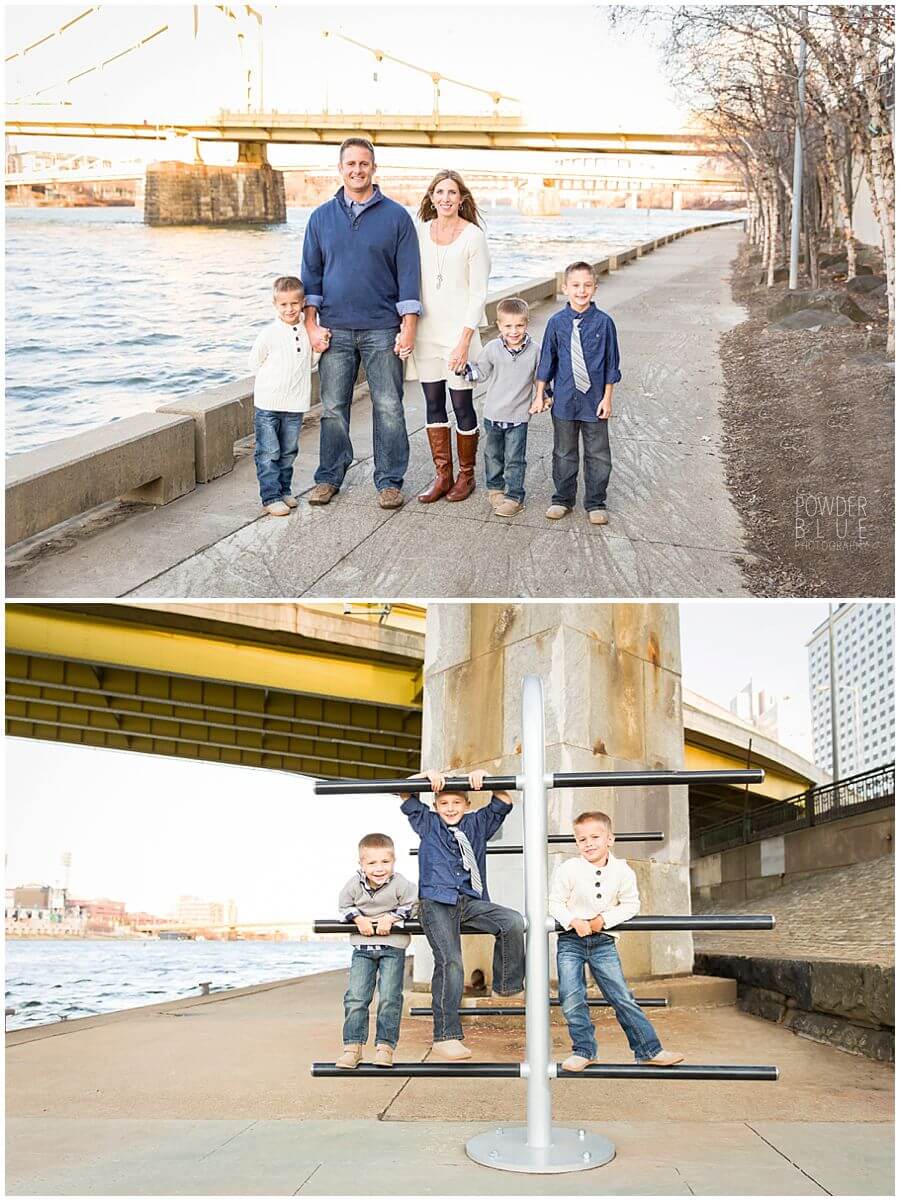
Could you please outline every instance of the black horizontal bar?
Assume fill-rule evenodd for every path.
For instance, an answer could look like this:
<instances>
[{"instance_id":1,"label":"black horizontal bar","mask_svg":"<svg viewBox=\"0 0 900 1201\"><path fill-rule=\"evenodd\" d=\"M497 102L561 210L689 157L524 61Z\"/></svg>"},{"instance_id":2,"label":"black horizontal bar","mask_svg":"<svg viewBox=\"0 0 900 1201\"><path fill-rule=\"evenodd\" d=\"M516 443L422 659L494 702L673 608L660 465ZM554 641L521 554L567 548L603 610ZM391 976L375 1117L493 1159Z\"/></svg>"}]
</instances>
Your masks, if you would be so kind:
<instances>
[{"instance_id":1,"label":"black horizontal bar","mask_svg":"<svg viewBox=\"0 0 900 1201\"><path fill-rule=\"evenodd\" d=\"M557 1078L561 1080L600 1078L664 1079L774 1081L780 1076L776 1066L745 1065L677 1065L670 1067L660 1067L650 1064L594 1064L577 1073L562 1071L561 1065L556 1064ZM471 1061L459 1063L420 1062L395 1064L388 1069L365 1063L352 1070L337 1068L334 1063L316 1062L311 1065L311 1074L315 1077L355 1078L385 1076L424 1077L517 1078L521 1076L521 1065L517 1063L488 1063Z\"/></svg>"},{"instance_id":2,"label":"black horizontal bar","mask_svg":"<svg viewBox=\"0 0 900 1201\"><path fill-rule=\"evenodd\" d=\"M526 1011L524 1006L472 1006L459 1008L458 1013L460 1018L472 1016L523 1016ZM635 998L636 1003L644 1008L668 1007L668 1000L664 998ZM409 1011L410 1016L433 1016L433 1009L424 1007L411 1007ZM587 1003L589 1007L609 1007L609 1002L604 999L589 999ZM550 1007L560 1007L561 1003L558 999L550 999Z\"/></svg>"},{"instance_id":3,"label":"black horizontal bar","mask_svg":"<svg viewBox=\"0 0 900 1201\"><path fill-rule=\"evenodd\" d=\"M616 832L615 837L615 842L634 842L665 841L665 834L660 831L652 831L650 832ZM496 855L523 854L523 847L519 845L493 845L489 843L486 847L486 853ZM547 841L551 844L575 844L575 839L573 835L549 835ZM415 858L418 854L418 848L410 848L408 853Z\"/></svg>"},{"instance_id":4,"label":"black horizontal bar","mask_svg":"<svg viewBox=\"0 0 900 1201\"><path fill-rule=\"evenodd\" d=\"M608 787L684 785L705 783L716 784L738 784L763 783L765 772L761 769L731 769L702 771L666 771L658 770L576 773L557 773L553 775L551 787ZM334 795L432 792L432 787L427 779L396 778L392 780L317 780L314 785L315 795ZM485 776L482 790L507 791L517 789L516 775ZM467 777L446 777L444 785L446 791L467 792L472 790Z\"/></svg>"},{"instance_id":5,"label":"black horizontal bar","mask_svg":"<svg viewBox=\"0 0 900 1201\"><path fill-rule=\"evenodd\" d=\"M679 915L675 916L655 915L646 915L632 918L614 927L615 931L670 930L772 930L776 924L772 915ZM318 919L314 921L313 932L319 934L348 933L359 933L356 924L330 919ZM401 930L395 931L418 935L424 932L419 922L405 922ZM484 934L486 931L462 925L461 934ZM556 925L557 932L562 931L562 926Z\"/></svg>"}]
</instances>

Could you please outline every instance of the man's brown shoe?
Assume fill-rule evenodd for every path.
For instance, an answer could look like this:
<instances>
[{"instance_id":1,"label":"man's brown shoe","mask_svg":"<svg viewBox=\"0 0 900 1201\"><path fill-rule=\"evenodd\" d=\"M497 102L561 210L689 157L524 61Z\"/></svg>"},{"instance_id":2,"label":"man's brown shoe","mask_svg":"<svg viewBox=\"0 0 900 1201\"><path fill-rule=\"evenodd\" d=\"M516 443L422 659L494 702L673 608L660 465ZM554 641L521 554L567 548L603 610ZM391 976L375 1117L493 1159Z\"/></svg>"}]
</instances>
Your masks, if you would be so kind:
<instances>
[{"instance_id":1,"label":"man's brown shoe","mask_svg":"<svg viewBox=\"0 0 900 1201\"><path fill-rule=\"evenodd\" d=\"M325 483L314 486L307 499L309 504L316 505L327 505L339 490L335 486Z\"/></svg>"},{"instance_id":2,"label":"man's brown shoe","mask_svg":"<svg viewBox=\"0 0 900 1201\"><path fill-rule=\"evenodd\" d=\"M664 1067L673 1066L683 1061L684 1056L674 1052L662 1050L650 1059L643 1059L638 1061L638 1063Z\"/></svg>"},{"instance_id":3,"label":"man's brown shoe","mask_svg":"<svg viewBox=\"0 0 900 1201\"><path fill-rule=\"evenodd\" d=\"M402 506L404 502L402 494L399 489L389 487L383 490L378 493L378 502L380 507L384 509L398 509Z\"/></svg>"}]
</instances>

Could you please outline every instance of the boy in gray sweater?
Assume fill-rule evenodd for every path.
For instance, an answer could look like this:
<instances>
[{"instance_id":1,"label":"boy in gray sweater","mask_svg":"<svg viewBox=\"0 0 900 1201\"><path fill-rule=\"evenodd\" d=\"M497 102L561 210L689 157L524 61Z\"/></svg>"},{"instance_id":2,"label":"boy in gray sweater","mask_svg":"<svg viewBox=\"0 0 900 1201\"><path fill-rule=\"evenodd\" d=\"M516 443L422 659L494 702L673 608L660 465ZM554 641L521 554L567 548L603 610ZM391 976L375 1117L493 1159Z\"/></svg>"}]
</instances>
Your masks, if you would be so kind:
<instances>
[{"instance_id":1,"label":"boy in gray sweater","mask_svg":"<svg viewBox=\"0 0 900 1201\"><path fill-rule=\"evenodd\" d=\"M484 448L487 492L495 514L502 517L511 517L522 511L524 498L525 455L529 416L542 410L534 401L536 371L539 359L539 349L527 332L529 305L520 298L507 298L499 302L497 308L497 325L499 337L487 343L476 363L467 363L460 374L473 381L488 383L483 408L485 437Z\"/></svg>"},{"instance_id":2,"label":"boy in gray sweater","mask_svg":"<svg viewBox=\"0 0 900 1201\"><path fill-rule=\"evenodd\" d=\"M368 1039L369 1011L377 983L379 997L376 1024L375 1066L390 1068L399 1035L402 1009L405 952L411 937L402 930L404 922L410 918L417 894L415 886L394 871L395 857L393 840L387 835L373 832L359 841L359 870L340 891L339 906L344 920L355 924L358 932L350 936L353 950L347 989L344 1000L343 1052L336 1061L337 1068L356 1069L362 1058L362 1050Z\"/></svg>"}]
</instances>

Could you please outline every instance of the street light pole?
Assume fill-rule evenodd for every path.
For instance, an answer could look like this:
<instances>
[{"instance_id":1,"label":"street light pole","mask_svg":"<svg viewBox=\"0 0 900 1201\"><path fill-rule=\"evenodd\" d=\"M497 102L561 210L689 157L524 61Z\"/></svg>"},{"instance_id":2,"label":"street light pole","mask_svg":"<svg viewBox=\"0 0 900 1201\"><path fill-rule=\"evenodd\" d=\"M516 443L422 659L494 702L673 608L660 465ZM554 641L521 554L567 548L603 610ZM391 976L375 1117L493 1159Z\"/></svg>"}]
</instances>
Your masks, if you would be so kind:
<instances>
[{"instance_id":1,"label":"street light pole","mask_svg":"<svg viewBox=\"0 0 900 1201\"><path fill-rule=\"evenodd\" d=\"M798 270L802 200L803 166L802 127L805 100L805 80L807 45L801 33L798 68L798 103L795 130L791 227L789 274L788 290L796 290L798 282ZM806 14L801 8L801 18L805 24Z\"/></svg>"}]
</instances>

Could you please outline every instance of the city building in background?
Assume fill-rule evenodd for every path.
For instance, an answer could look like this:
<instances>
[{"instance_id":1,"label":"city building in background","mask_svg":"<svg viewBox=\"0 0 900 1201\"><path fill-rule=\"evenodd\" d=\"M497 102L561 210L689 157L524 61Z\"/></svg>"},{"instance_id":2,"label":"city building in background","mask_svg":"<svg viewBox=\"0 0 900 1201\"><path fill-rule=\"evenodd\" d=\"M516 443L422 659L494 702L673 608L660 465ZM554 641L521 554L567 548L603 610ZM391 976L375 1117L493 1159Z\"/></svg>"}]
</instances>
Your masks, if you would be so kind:
<instances>
[{"instance_id":1,"label":"city building in background","mask_svg":"<svg viewBox=\"0 0 900 1201\"><path fill-rule=\"evenodd\" d=\"M729 708L732 713L753 725L773 741L778 741L778 700L774 699L762 689L754 690L752 677L729 702Z\"/></svg>"},{"instance_id":2,"label":"city building in background","mask_svg":"<svg viewBox=\"0 0 900 1201\"><path fill-rule=\"evenodd\" d=\"M182 895L177 898L174 917L177 922L205 926L220 926L226 923L230 925L237 923L237 908L234 900L229 900L226 905L218 901L206 901L194 895Z\"/></svg>"},{"instance_id":3,"label":"city building in background","mask_svg":"<svg viewBox=\"0 0 900 1201\"><path fill-rule=\"evenodd\" d=\"M816 628L807 644L814 761L823 769L832 770L833 758L831 687L835 689L837 771L839 776L844 777L893 761L895 752L894 725L894 615L891 603L842 603ZM833 654L834 677L832 682L830 659ZM831 629L832 652L829 647Z\"/></svg>"}]
</instances>

